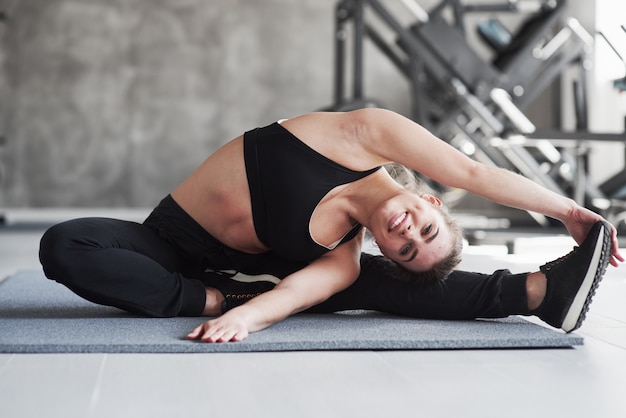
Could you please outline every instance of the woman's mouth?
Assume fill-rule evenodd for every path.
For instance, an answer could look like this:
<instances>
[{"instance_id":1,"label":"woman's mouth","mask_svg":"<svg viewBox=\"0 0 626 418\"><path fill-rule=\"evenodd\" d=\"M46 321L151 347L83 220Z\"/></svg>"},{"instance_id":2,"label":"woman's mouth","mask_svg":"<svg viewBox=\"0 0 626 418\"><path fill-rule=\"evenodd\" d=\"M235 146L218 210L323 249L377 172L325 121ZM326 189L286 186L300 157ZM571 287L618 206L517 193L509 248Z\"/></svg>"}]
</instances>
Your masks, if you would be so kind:
<instances>
[{"instance_id":1,"label":"woman's mouth","mask_svg":"<svg viewBox=\"0 0 626 418\"><path fill-rule=\"evenodd\" d=\"M398 228L405 220L407 217L407 212L403 212L399 214L398 214L391 219L388 224L388 232L391 232Z\"/></svg>"}]
</instances>

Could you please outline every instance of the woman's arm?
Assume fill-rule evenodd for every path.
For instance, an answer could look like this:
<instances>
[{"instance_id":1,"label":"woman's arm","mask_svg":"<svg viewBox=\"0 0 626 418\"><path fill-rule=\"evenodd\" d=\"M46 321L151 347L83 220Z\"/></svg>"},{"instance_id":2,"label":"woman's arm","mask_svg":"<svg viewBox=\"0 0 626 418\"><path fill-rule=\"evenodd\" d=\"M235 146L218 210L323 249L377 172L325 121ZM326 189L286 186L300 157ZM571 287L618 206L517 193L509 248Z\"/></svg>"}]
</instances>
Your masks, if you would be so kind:
<instances>
[{"instance_id":1,"label":"woman's arm","mask_svg":"<svg viewBox=\"0 0 626 418\"><path fill-rule=\"evenodd\" d=\"M375 153L385 162L393 161L409 167L442 184L464 189L498 203L516 208L538 212L559 219L565 218L569 212L576 204L570 199L552 192L526 178L507 170L482 164L468 157L415 122L391 111L380 109L365 109L360 111L356 123L364 124L367 128L365 146Z\"/></svg>"},{"instance_id":2,"label":"woman's arm","mask_svg":"<svg viewBox=\"0 0 626 418\"><path fill-rule=\"evenodd\" d=\"M194 329L188 336L189 339L199 339L205 342L217 342L240 341L247 337L249 333L263 329L292 315L322 302L334 294L346 288L355 281L358 276L360 268L359 262L363 233L350 241L339 246L302 269L285 278L272 290L257 296L241 306L232 309L219 317L208 321Z\"/></svg>"},{"instance_id":3,"label":"woman's arm","mask_svg":"<svg viewBox=\"0 0 626 418\"><path fill-rule=\"evenodd\" d=\"M389 160L405 165L442 184L467 190L478 195L503 205L540 213L559 220L564 224L572 236L579 244L584 240L593 224L603 218L599 215L578 205L571 199L556 193L516 173L500 168L482 164L466 156L444 141L436 137L420 125L398 114L380 109L364 109L353 114L353 123L365 127L355 131L366 132L361 139L362 146L370 153L377 154L382 161ZM611 263L617 266L617 260L623 261L623 257L619 254L615 228L613 228L613 256Z\"/></svg>"}]
</instances>

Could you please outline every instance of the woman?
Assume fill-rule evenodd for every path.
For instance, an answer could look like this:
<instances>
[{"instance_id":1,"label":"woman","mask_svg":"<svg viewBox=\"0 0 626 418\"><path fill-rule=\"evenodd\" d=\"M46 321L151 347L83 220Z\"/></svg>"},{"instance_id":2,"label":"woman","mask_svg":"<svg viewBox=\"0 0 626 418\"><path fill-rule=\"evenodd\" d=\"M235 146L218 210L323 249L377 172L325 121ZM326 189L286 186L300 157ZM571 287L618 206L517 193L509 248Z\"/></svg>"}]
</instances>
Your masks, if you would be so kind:
<instances>
[{"instance_id":1,"label":"woman","mask_svg":"<svg viewBox=\"0 0 626 418\"><path fill-rule=\"evenodd\" d=\"M516 174L476 163L407 118L383 109L365 109L346 113L315 113L276 123L235 138L209 157L198 169L168 196L142 225L102 219L77 220L51 228L42 239L40 258L47 276L62 283L86 299L149 315L217 315L216 294L197 279L207 268L220 272L234 270L251 274L270 273L282 279L276 287L199 326L188 336L210 342L237 341L290 315L315 306L352 284L358 276L362 237L361 225L371 230L383 254L413 273L427 271L454 257L458 241L439 208L441 202L433 196L417 196L401 188L381 166L392 161L411 168L440 183L465 189L502 204L542 213L562 221L577 242L582 242L593 224L603 218L577 206L572 200L559 196ZM613 263L621 259L614 245Z\"/></svg>"}]
</instances>

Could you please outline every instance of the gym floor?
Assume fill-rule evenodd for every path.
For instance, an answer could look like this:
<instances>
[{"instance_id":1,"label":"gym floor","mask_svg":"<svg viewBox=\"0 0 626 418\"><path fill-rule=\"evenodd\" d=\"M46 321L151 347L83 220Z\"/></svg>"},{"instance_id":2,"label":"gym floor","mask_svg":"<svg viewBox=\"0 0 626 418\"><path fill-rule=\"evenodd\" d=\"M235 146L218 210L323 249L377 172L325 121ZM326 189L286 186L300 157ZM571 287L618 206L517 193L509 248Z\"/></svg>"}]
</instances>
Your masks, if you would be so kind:
<instances>
[{"instance_id":1,"label":"gym floor","mask_svg":"<svg viewBox=\"0 0 626 418\"><path fill-rule=\"evenodd\" d=\"M373 417L403 415L433 417L600 417L623 417L626 409L623 396L626 389L626 266L608 269L585 323L577 332L585 338L584 346L566 349L300 352L272 353L195 354L0 354L0 402L3 418L16 418L42 416L47 418L132 417L228 416L233 417ZM516 272L528 271L571 250L574 242L567 236L545 236L519 239L515 244L516 254L507 254L506 247L498 245L469 246L465 251L463 269L487 272L503 267ZM37 259L38 241L45 225L32 224L33 214L20 215L28 218L27 227L0 227L0 279L22 269L40 269ZM37 213L35 217L46 220L46 213Z\"/></svg>"}]
</instances>

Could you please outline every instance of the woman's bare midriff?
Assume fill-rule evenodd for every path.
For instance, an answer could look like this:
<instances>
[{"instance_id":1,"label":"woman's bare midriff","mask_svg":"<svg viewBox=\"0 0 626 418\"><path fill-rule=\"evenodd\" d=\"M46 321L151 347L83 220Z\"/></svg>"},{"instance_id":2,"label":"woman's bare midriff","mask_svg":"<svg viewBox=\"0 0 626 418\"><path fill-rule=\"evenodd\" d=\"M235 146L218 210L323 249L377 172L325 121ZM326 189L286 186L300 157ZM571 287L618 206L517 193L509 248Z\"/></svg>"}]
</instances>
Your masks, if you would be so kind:
<instances>
[{"instance_id":1,"label":"woman's bare midriff","mask_svg":"<svg viewBox=\"0 0 626 418\"><path fill-rule=\"evenodd\" d=\"M260 241L256 234L253 222L250 197L243 155L243 137L241 136L228 143L213 154L171 193L173 199L197 222L210 234L227 246L240 251L254 254L268 251L270 249Z\"/></svg>"}]
</instances>

